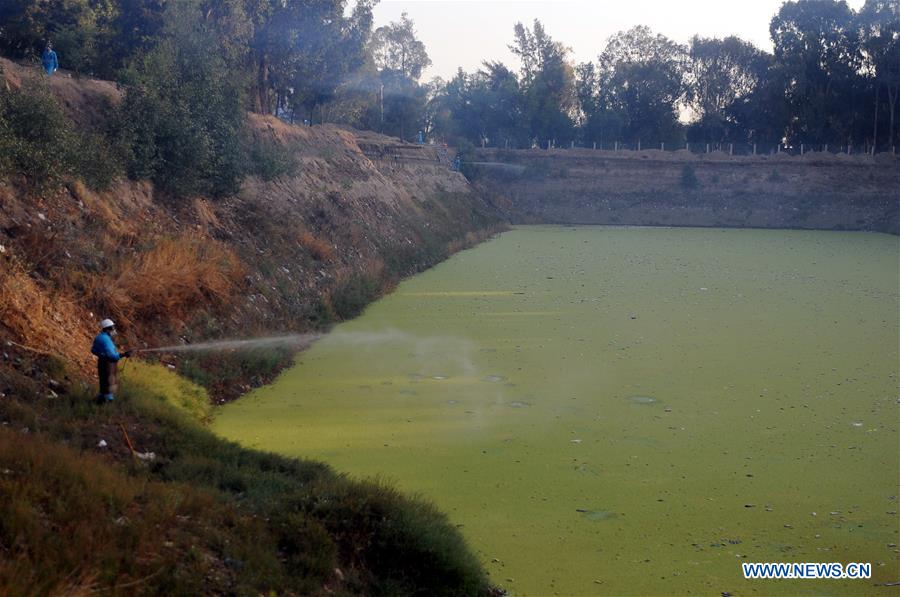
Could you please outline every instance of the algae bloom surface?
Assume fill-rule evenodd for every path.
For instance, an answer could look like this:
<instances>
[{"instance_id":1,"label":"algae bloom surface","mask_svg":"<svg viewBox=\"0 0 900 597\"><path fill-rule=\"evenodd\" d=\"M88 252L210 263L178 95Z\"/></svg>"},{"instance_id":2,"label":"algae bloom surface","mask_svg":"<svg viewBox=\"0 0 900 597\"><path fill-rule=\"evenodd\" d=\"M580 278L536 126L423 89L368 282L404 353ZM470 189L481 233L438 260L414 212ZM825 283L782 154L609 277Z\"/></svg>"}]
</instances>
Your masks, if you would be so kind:
<instances>
[{"instance_id":1,"label":"algae bloom surface","mask_svg":"<svg viewBox=\"0 0 900 597\"><path fill-rule=\"evenodd\" d=\"M867 594L876 583L898 581L898 483L900 479L898 364L900 242L897 237L864 233L749 230L523 226L402 283L395 291L315 344L273 384L217 411L214 430L247 446L325 461L355 476L382 476L435 502L458 525L497 583L516 595L740 593ZM743 580L741 562L872 562L872 580Z\"/></svg>"}]
</instances>

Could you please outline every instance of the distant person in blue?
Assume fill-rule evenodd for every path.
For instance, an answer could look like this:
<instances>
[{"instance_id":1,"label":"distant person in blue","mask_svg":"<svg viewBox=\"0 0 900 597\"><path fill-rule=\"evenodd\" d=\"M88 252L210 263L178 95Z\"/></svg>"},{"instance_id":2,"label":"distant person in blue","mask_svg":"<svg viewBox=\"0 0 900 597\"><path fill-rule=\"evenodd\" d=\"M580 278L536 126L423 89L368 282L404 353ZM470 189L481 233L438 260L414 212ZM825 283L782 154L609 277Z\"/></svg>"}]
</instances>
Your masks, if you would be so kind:
<instances>
[{"instance_id":1,"label":"distant person in blue","mask_svg":"<svg viewBox=\"0 0 900 597\"><path fill-rule=\"evenodd\" d=\"M48 75L51 75L59 68L57 54L52 48L52 44L48 42L46 47L42 55L42 65Z\"/></svg>"},{"instance_id":2,"label":"distant person in blue","mask_svg":"<svg viewBox=\"0 0 900 597\"><path fill-rule=\"evenodd\" d=\"M109 319L105 319L100 323L101 331L94 339L91 351L98 359L99 393L97 397L97 403L104 403L114 401L117 386L117 368L119 359L130 357L131 351L126 351L121 354L117 351L113 338L117 333L114 322Z\"/></svg>"}]
</instances>

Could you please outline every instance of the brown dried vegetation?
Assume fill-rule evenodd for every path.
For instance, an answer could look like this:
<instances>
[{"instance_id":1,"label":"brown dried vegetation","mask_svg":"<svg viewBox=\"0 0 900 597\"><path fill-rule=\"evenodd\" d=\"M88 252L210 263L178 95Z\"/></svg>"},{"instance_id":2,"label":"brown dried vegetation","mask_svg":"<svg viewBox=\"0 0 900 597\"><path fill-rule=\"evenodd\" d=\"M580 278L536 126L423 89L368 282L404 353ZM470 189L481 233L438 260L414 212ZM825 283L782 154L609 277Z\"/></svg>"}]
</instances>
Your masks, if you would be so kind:
<instances>
[{"instance_id":1,"label":"brown dried vegetation","mask_svg":"<svg viewBox=\"0 0 900 597\"><path fill-rule=\"evenodd\" d=\"M205 306L222 304L230 299L244 273L243 267L234 252L222 243L191 234L186 234L179 237L159 241L148 251L124 258L113 265L107 273L91 279L90 296L93 303L125 325L130 325L139 317L143 319L157 318L183 323L192 310Z\"/></svg>"}]
</instances>

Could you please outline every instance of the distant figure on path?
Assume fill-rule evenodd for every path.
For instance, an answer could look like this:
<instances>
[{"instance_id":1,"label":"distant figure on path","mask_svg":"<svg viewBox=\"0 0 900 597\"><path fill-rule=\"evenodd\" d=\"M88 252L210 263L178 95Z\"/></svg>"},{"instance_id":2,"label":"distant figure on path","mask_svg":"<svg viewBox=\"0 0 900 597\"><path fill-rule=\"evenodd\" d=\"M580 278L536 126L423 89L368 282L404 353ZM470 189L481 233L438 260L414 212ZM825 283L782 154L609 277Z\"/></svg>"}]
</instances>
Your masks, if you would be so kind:
<instances>
[{"instance_id":1,"label":"distant figure on path","mask_svg":"<svg viewBox=\"0 0 900 597\"><path fill-rule=\"evenodd\" d=\"M94 339L91 351L98 359L99 392L96 401L101 404L115 400L114 394L117 389L117 367L119 359L130 357L130 351L126 351L120 355L112 338L117 334L114 322L107 318L100 323L101 331Z\"/></svg>"},{"instance_id":2,"label":"distant figure on path","mask_svg":"<svg viewBox=\"0 0 900 597\"><path fill-rule=\"evenodd\" d=\"M52 45L49 41L42 55L42 65L48 75L52 75L58 68L58 60L56 52L52 49Z\"/></svg>"}]
</instances>

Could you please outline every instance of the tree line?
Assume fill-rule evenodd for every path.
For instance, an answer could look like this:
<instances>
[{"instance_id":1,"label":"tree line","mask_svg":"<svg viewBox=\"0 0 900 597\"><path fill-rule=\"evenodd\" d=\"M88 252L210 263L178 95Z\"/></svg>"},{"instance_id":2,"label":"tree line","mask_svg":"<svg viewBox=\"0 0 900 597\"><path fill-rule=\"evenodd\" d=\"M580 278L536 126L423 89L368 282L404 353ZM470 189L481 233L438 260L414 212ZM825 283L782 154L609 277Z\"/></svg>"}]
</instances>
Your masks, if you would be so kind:
<instances>
[{"instance_id":1,"label":"tree line","mask_svg":"<svg viewBox=\"0 0 900 597\"><path fill-rule=\"evenodd\" d=\"M475 73L459 72L451 81L434 86L429 126L439 135L493 145L521 147L597 143L611 146L614 140L631 144L725 143L867 145L887 149L898 143L897 98L900 91L900 3L896 0L868 0L858 12L839 0L800 0L784 3L769 25L774 50L771 54L733 35L722 39L695 36L684 46L641 25L611 36L595 61L573 64L568 47L553 39L538 20L530 27L516 24L511 50L522 62L518 73L497 62L487 62Z\"/></svg>"},{"instance_id":2,"label":"tree line","mask_svg":"<svg viewBox=\"0 0 900 597\"><path fill-rule=\"evenodd\" d=\"M785 2L771 21L772 54L736 37L692 39L683 45L641 25L611 36L594 60L576 64L567 45L552 38L541 22L514 25L510 48L521 64L517 71L498 61L486 61L474 73L461 70L449 80L421 80L431 60L407 15L398 21L375 29L372 13L376 0L301 0L7 0L0 5L0 53L16 60L39 56L48 40L54 44L64 70L118 81L127 91L106 132L128 175L153 179L177 193L229 193L245 173L249 155L273 160L266 148L248 147L243 129L246 110L270 114L295 122L333 122L414 140L420 131L436 142L516 147L623 142L631 144L727 143L867 145L885 149L898 142L897 99L900 92L900 0L869 0L856 12L842 0L797 0Z\"/></svg>"}]
</instances>

